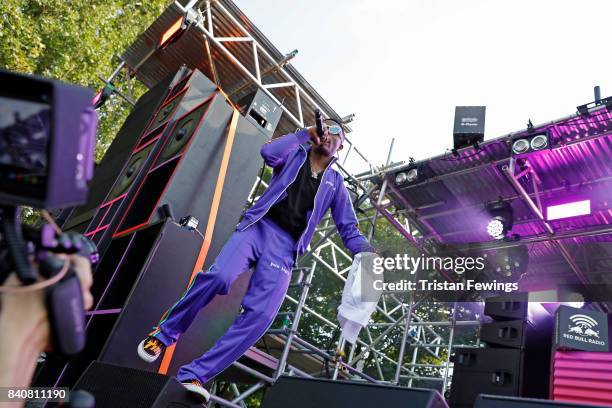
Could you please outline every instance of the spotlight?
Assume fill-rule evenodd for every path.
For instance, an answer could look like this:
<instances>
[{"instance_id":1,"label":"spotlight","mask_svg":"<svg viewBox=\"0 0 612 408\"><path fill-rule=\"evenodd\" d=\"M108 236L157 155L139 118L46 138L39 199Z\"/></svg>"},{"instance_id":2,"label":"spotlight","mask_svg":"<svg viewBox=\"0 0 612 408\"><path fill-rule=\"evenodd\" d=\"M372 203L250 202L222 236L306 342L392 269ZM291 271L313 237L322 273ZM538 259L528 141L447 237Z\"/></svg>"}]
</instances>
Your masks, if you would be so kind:
<instances>
[{"instance_id":1,"label":"spotlight","mask_svg":"<svg viewBox=\"0 0 612 408\"><path fill-rule=\"evenodd\" d=\"M411 183L416 181L418 176L418 172L417 168L413 168L408 171L406 175L406 181L410 182Z\"/></svg>"},{"instance_id":2,"label":"spotlight","mask_svg":"<svg viewBox=\"0 0 612 408\"><path fill-rule=\"evenodd\" d=\"M557 220L567 218L575 217L583 215L591 215L591 202L589 199L577 201L564 203L562 204L550 205L546 207L546 216L547 220Z\"/></svg>"},{"instance_id":3,"label":"spotlight","mask_svg":"<svg viewBox=\"0 0 612 408\"><path fill-rule=\"evenodd\" d=\"M405 167L401 169L396 172L394 180L396 185L400 186L406 184L412 184L417 183L434 176L433 172L427 163L417 163L411 159L409 163Z\"/></svg>"},{"instance_id":4,"label":"spotlight","mask_svg":"<svg viewBox=\"0 0 612 408\"><path fill-rule=\"evenodd\" d=\"M531 135L525 135L513 140L511 149L513 155L521 155L526 153L530 153L548 148L550 144L549 141L549 136L547 132Z\"/></svg>"},{"instance_id":5,"label":"spotlight","mask_svg":"<svg viewBox=\"0 0 612 408\"><path fill-rule=\"evenodd\" d=\"M487 226L487 231L490 236L496 239L500 239L504 237L504 225L502 221L496 217L496 218L492 219Z\"/></svg>"},{"instance_id":6,"label":"spotlight","mask_svg":"<svg viewBox=\"0 0 612 408\"><path fill-rule=\"evenodd\" d=\"M548 139L546 135L537 135L531 139L530 145L533 150L540 150L546 148L548 145Z\"/></svg>"},{"instance_id":7,"label":"spotlight","mask_svg":"<svg viewBox=\"0 0 612 408\"><path fill-rule=\"evenodd\" d=\"M179 222L180 225L190 230L196 230L199 224L199 220L196 218L192 216L187 216L182 218Z\"/></svg>"},{"instance_id":8,"label":"spotlight","mask_svg":"<svg viewBox=\"0 0 612 408\"><path fill-rule=\"evenodd\" d=\"M401 173L397 173L395 179L395 183L398 185L402 184L407 181L407 176L406 172L399 172Z\"/></svg>"},{"instance_id":9,"label":"spotlight","mask_svg":"<svg viewBox=\"0 0 612 408\"><path fill-rule=\"evenodd\" d=\"M528 151L530 147L530 143L525 139L519 139L514 142L512 146L512 150L515 154L519 154L524 153Z\"/></svg>"},{"instance_id":10,"label":"spotlight","mask_svg":"<svg viewBox=\"0 0 612 408\"><path fill-rule=\"evenodd\" d=\"M354 121L355 115L356 114L352 113L344 117L342 117L340 121L343 123L341 124L346 124L350 123Z\"/></svg>"},{"instance_id":11,"label":"spotlight","mask_svg":"<svg viewBox=\"0 0 612 408\"><path fill-rule=\"evenodd\" d=\"M528 251L525 245L520 245L511 247L494 250L485 251L483 257L487 266L490 277L502 280L517 281L528 270L529 262L529 256Z\"/></svg>"},{"instance_id":12,"label":"spotlight","mask_svg":"<svg viewBox=\"0 0 612 408\"><path fill-rule=\"evenodd\" d=\"M495 239L503 239L511 229L513 224L513 212L511 204L501 201L486 205L487 210L492 218L487 226L487 231L490 236Z\"/></svg>"},{"instance_id":13,"label":"spotlight","mask_svg":"<svg viewBox=\"0 0 612 408\"><path fill-rule=\"evenodd\" d=\"M585 306L585 299L584 295L568 288L560 287L547 290L531 291L529 295L529 302L538 303L552 315L554 315L559 306L564 305L579 309Z\"/></svg>"}]
</instances>

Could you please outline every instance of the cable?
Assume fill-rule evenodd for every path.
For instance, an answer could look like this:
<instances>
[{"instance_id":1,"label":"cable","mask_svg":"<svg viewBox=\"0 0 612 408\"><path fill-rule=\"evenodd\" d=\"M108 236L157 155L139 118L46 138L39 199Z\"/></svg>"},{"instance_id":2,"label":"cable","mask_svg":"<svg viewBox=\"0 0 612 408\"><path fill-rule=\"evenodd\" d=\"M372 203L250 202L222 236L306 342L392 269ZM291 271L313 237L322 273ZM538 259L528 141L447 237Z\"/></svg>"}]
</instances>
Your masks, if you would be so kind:
<instances>
[{"instance_id":1,"label":"cable","mask_svg":"<svg viewBox=\"0 0 612 408\"><path fill-rule=\"evenodd\" d=\"M69 269L69 263L68 259L64 259L64 264L61 270L58 274L51 278L32 284L25 286L0 286L0 293L21 293L30 292L46 288L58 282L65 276Z\"/></svg>"},{"instance_id":2,"label":"cable","mask_svg":"<svg viewBox=\"0 0 612 408\"><path fill-rule=\"evenodd\" d=\"M54 220L48 212L47 210L43 209L42 211L42 215L45 219L49 225L53 226L52 227L58 235L61 235L63 232L60 227L56 224Z\"/></svg>"}]
</instances>

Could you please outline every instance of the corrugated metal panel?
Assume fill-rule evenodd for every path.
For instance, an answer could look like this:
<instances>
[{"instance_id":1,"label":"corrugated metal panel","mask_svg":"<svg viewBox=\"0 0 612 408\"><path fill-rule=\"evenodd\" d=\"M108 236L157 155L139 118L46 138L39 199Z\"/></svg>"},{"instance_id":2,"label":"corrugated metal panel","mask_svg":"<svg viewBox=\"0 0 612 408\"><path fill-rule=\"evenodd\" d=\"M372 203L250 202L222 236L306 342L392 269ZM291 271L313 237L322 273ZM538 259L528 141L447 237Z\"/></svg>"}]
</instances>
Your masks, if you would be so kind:
<instances>
[{"instance_id":1,"label":"corrugated metal panel","mask_svg":"<svg viewBox=\"0 0 612 408\"><path fill-rule=\"evenodd\" d=\"M612 353L589 352L579 351L556 351L554 355L552 398L557 401L576 402L607 406L612 406Z\"/></svg>"}]
</instances>

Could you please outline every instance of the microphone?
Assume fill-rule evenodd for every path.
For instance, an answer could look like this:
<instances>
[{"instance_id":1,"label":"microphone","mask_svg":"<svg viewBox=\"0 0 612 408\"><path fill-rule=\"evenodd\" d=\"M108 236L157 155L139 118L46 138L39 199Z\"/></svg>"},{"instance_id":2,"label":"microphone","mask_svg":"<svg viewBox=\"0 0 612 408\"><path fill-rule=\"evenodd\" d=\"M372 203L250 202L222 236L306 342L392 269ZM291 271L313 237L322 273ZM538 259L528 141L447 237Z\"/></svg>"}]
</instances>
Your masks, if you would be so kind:
<instances>
[{"instance_id":1,"label":"microphone","mask_svg":"<svg viewBox=\"0 0 612 408\"><path fill-rule=\"evenodd\" d=\"M315 120L317 131L318 136L323 139L324 134L323 123L323 119L321 111L319 109L315 109Z\"/></svg>"}]
</instances>

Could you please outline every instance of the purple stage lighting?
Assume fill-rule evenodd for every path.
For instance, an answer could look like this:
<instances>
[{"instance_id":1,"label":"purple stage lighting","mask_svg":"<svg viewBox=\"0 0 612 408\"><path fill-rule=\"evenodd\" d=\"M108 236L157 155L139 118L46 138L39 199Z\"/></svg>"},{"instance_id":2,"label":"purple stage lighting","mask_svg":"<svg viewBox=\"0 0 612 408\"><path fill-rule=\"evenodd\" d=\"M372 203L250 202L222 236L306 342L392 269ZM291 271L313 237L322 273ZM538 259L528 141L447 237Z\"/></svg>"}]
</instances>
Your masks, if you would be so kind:
<instances>
[{"instance_id":1,"label":"purple stage lighting","mask_svg":"<svg viewBox=\"0 0 612 408\"><path fill-rule=\"evenodd\" d=\"M495 239L503 239L511 229L513 224L513 210L511 205L509 202L505 202L500 200L500 201L486 204L486 209L491 218L487 226L487 231L490 236Z\"/></svg>"},{"instance_id":2,"label":"purple stage lighting","mask_svg":"<svg viewBox=\"0 0 612 408\"><path fill-rule=\"evenodd\" d=\"M502 239L504 236L504 226L503 222L499 219L498 218L494 218L488 223L487 227L487 231L489 235L493 238L498 239Z\"/></svg>"},{"instance_id":3,"label":"purple stage lighting","mask_svg":"<svg viewBox=\"0 0 612 408\"><path fill-rule=\"evenodd\" d=\"M555 220L591 214L591 204L590 200L582 200L578 201L555 205L551 205L547 207L547 220Z\"/></svg>"}]
</instances>

